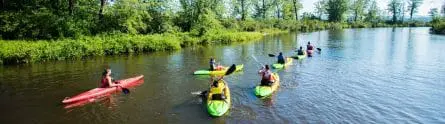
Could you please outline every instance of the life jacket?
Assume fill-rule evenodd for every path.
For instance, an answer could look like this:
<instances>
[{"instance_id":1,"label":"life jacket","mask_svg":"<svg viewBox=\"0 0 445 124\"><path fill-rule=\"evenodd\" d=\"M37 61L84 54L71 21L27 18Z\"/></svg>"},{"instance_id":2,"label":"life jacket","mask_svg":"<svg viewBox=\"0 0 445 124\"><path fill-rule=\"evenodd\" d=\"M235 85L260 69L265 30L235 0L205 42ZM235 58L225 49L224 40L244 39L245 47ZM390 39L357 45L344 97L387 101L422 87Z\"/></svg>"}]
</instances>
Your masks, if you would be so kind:
<instances>
[{"instance_id":1,"label":"life jacket","mask_svg":"<svg viewBox=\"0 0 445 124\"><path fill-rule=\"evenodd\" d=\"M100 88L105 88L109 87L108 78L107 80L106 76L103 76L101 80L101 84Z\"/></svg>"},{"instance_id":2,"label":"life jacket","mask_svg":"<svg viewBox=\"0 0 445 124\"><path fill-rule=\"evenodd\" d=\"M211 98L209 99L216 100L223 100L225 99L224 90L224 83L220 82L218 82L218 86L216 87L212 86L210 89L210 93L213 95L209 97Z\"/></svg>"},{"instance_id":3,"label":"life jacket","mask_svg":"<svg viewBox=\"0 0 445 124\"><path fill-rule=\"evenodd\" d=\"M313 46L311 45L307 45L307 50L313 50Z\"/></svg>"},{"instance_id":4,"label":"life jacket","mask_svg":"<svg viewBox=\"0 0 445 124\"><path fill-rule=\"evenodd\" d=\"M273 77L271 72L269 71L271 70L266 70L268 71L264 71L262 75L262 80L265 80L274 81L274 77Z\"/></svg>"},{"instance_id":5,"label":"life jacket","mask_svg":"<svg viewBox=\"0 0 445 124\"><path fill-rule=\"evenodd\" d=\"M224 83L218 82L218 87L213 87L213 85L210 89L210 93L215 94L223 94Z\"/></svg>"},{"instance_id":6,"label":"life jacket","mask_svg":"<svg viewBox=\"0 0 445 124\"><path fill-rule=\"evenodd\" d=\"M298 55L304 55L304 51L300 49L298 51Z\"/></svg>"}]
</instances>

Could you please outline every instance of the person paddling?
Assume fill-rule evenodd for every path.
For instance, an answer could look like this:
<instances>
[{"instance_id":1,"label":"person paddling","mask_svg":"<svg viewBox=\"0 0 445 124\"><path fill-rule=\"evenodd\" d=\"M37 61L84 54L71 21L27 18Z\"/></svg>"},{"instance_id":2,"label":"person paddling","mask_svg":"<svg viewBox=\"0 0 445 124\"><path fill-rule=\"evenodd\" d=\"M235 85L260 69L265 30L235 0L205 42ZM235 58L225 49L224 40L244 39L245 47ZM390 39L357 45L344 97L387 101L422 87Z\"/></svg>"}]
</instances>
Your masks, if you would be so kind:
<instances>
[{"instance_id":1,"label":"person paddling","mask_svg":"<svg viewBox=\"0 0 445 124\"><path fill-rule=\"evenodd\" d=\"M113 83L113 78L111 76L111 69L107 68L108 69L105 69L102 75L101 84L100 88L104 88L113 87L120 86L120 84L116 84L119 82Z\"/></svg>"},{"instance_id":2,"label":"person paddling","mask_svg":"<svg viewBox=\"0 0 445 124\"><path fill-rule=\"evenodd\" d=\"M300 47L297 51L298 55L304 55L303 47L301 45Z\"/></svg>"},{"instance_id":3,"label":"person paddling","mask_svg":"<svg viewBox=\"0 0 445 124\"><path fill-rule=\"evenodd\" d=\"M262 78L261 83L260 85L263 86L272 86L272 85L275 81L274 76L272 76L272 72L270 70L269 65L266 65L264 66L260 69L258 73L260 74Z\"/></svg>"},{"instance_id":4,"label":"person paddling","mask_svg":"<svg viewBox=\"0 0 445 124\"><path fill-rule=\"evenodd\" d=\"M307 50L314 50L314 46L310 44L312 43L308 42L307 46Z\"/></svg>"},{"instance_id":5,"label":"person paddling","mask_svg":"<svg viewBox=\"0 0 445 124\"><path fill-rule=\"evenodd\" d=\"M222 78L219 78L216 80L213 79L212 83L210 87L210 89L208 93L208 99L215 100L225 100L227 98L226 95L227 90L225 80L224 82Z\"/></svg>"},{"instance_id":6,"label":"person paddling","mask_svg":"<svg viewBox=\"0 0 445 124\"><path fill-rule=\"evenodd\" d=\"M285 64L285 59L282 53L283 52L280 52L277 58L278 59L277 63L281 64Z\"/></svg>"},{"instance_id":7,"label":"person paddling","mask_svg":"<svg viewBox=\"0 0 445 124\"><path fill-rule=\"evenodd\" d=\"M209 62L210 66L210 69L208 70L213 71L223 70L225 68L221 66L216 64L216 60L212 57Z\"/></svg>"}]
</instances>

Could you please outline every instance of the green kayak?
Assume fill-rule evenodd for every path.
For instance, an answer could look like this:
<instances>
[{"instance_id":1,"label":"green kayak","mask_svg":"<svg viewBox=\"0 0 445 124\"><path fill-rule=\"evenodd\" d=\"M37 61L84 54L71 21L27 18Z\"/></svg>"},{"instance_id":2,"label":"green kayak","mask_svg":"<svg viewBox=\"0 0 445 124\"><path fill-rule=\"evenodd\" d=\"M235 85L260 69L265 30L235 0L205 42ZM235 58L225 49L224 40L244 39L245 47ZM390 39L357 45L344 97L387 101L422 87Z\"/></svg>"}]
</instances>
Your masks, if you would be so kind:
<instances>
[{"instance_id":1,"label":"green kayak","mask_svg":"<svg viewBox=\"0 0 445 124\"><path fill-rule=\"evenodd\" d=\"M255 95L261 97L269 96L270 95L275 91L277 90L280 84L280 82L279 75L277 73L273 73L273 76L275 76L276 82L271 85L273 86L256 86L255 89Z\"/></svg>"},{"instance_id":2,"label":"green kayak","mask_svg":"<svg viewBox=\"0 0 445 124\"><path fill-rule=\"evenodd\" d=\"M306 58L306 54L307 55L305 51L304 50L304 54L302 55L291 56L292 58L297 59L297 60Z\"/></svg>"},{"instance_id":3,"label":"green kayak","mask_svg":"<svg viewBox=\"0 0 445 124\"><path fill-rule=\"evenodd\" d=\"M211 96L207 96L207 102L206 102L208 113L212 116L221 116L223 115L230 109L231 103L230 91L228 86L224 87L226 88L226 99L224 100L211 100ZM225 81L220 81L223 82Z\"/></svg>"},{"instance_id":4,"label":"green kayak","mask_svg":"<svg viewBox=\"0 0 445 124\"><path fill-rule=\"evenodd\" d=\"M194 75L224 75L228 68L227 67L222 70L216 71L202 70L198 70L194 72ZM236 68L235 72L236 71L241 71L243 68L243 64L239 65L237 65Z\"/></svg>"},{"instance_id":5,"label":"green kayak","mask_svg":"<svg viewBox=\"0 0 445 124\"><path fill-rule=\"evenodd\" d=\"M292 58L286 58L286 63L285 64L281 64L275 63L277 64L272 64L272 67L276 69L280 69L284 68L292 63Z\"/></svg>"}]
</instances>

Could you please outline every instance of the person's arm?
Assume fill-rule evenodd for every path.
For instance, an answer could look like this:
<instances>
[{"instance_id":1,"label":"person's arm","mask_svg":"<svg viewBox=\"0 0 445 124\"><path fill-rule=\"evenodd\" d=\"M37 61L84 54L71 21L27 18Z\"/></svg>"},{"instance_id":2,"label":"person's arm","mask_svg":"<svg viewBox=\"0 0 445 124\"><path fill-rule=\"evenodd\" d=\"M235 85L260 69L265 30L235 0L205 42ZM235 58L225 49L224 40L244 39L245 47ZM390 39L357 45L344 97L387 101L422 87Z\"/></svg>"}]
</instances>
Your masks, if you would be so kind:
<instances>
[{"instance_id":1,"label":"person's arm","mask_svg":"<svg viewBox=\"0 0 445 124\"><path fill-rule=\"evenodd\" d=\"M107 77L108 83L110 87L121 86L118 84L113 83L111 77Z\"/></svg>"},{"instance_id":2,"label":"person's arm","mask_svg":"<svg viewBox=\"0 0 445 124\"><path fill-rule=\"evenodd\" d=\"M264 73L264 69L265 71L264 67L265 69L264 65L258 72L258 74L260 74Z\"/></svg>"},{"instance_id":3,"label":"person's arm","mask_svg":"<svg viewBox=\"0 0 445 124\"><path fill-rule=\"evenodd\" d=\"M259 70L258 73L259 74L261 74L265 72L263 70Z\"/></svg>"}]
</instances>

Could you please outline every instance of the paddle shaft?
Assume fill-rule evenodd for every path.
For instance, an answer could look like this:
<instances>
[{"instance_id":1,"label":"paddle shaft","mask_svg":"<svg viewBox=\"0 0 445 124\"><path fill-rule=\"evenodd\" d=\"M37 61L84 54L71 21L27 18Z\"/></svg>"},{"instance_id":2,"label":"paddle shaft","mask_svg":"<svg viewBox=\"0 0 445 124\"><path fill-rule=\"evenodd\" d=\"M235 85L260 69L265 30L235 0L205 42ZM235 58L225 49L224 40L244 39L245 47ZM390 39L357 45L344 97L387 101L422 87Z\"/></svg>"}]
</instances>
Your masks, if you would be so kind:
<instances>
[{"instance_id":1,"label":"paddle shaft","mask_svg":"<svg viewBox=\"0 0 445 124\"><path fill-rule=\"evenodd\" d=\"M258 65L259 63L263 68L264 64L263 64L257 60L255 56L253 55L250 56L255 60L255 63L256 61Z\"/></svg>"}]
</instances>

